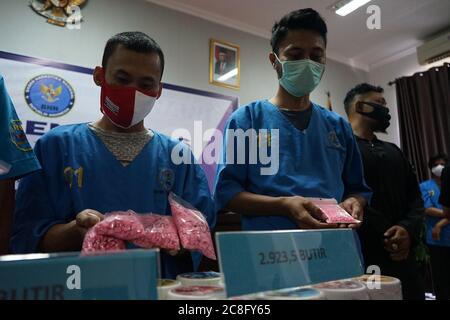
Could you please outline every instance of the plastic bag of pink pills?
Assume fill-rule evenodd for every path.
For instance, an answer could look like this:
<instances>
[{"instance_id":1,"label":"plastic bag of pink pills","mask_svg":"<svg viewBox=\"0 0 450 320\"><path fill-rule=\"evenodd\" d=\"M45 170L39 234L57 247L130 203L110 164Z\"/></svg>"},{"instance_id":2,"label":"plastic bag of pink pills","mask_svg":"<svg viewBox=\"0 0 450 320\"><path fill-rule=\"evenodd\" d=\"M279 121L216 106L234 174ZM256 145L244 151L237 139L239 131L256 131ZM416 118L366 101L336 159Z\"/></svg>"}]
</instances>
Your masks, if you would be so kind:
<instances>
[{"instance_id":1,"label":"plastic bag of pink pills","mask_svg":"<svg viewBox=\"0 0 450 320\"><path fill-rule=\"evenodd\" d=\"M126 245L124 240L119 239L112 237L98 234L96 226L94 226L87 232L83 242L82 251L82 255L87 255L99 253L118 251L122 251L126 249Z\"/></svg>"},{"instance_id":2,"label":"plastic bag of pink pills","mask_svg":"<svg viewBox=\"0 0 450 320\"><path fill-rule=\"evenodd\" d=\"M136 245L143 248L159 248L171 250L180 250L180 243L176 227L173 220L172 216L167 216L152 214L145 214L143 215L139 215L138 217L144 228L143 234L139 237L131 241Z\"/></svg>"},{"instance_id":3,"label":"plastic bag of pink pills","mask_svg":"<svg viewBox=\"0 0 450 320\"><path fill-rule=\"evenodd\" d=\"M197 250L210 259L216 260L216 257L209 227L204 215L188 203L173 193L169 193L169 201L172 213L173 219L179 235L182 247L188 250Z\"/></svg>"},{"instance_id":4,"label":"plastic bag of pink pills","mask_svg":"<svg viewBox=\"0 0 450 320\"><path fill-rule=\"evenodd\" d=\"M326 223L333 224L358 224L362 222L352 217L346 210L339 206L339 205L335 199L318 199L312 198L314 199L310 199L313 203L316 206L325 214L326 218Z\"/></svg>"},{"instance_id":5,"label":"plastic bag of pink pills","mask_svg":"<svg viewBox=\"0 0 450 320\"><path fill-rule=\"evenodd\" d=\"M121 212L113 212L106 214L104 219L96 225L96 232L100 235L108 236L113 237L118 239L130 241L139 238L144 232L144 227L138 217L138 214L131 210Z\"/></svg>"}]
</instances>

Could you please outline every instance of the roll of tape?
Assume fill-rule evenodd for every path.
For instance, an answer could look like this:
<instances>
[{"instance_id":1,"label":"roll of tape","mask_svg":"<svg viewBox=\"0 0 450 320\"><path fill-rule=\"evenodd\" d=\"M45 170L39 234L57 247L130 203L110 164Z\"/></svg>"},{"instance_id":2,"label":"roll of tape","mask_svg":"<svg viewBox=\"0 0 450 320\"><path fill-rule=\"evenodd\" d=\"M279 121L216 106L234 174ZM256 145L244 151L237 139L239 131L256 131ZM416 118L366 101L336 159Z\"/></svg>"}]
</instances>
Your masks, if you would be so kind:
<instances>
[{"instance_id":1,"label":"roll of tape","mask_svg":"<svg viewBox=\"0 0 450 320\"><path fill-rule=\"evenodd\" d=\"M181 283L178 281L170 279L159 279L157 288L158 298L160 300L167 300L167 296L169 291L176 288L181 286Z\"/></svg>"},{"instance_id":2,"label":"roll of tape","mask_svg":"<svg viewBox=\"0 0 450 320\"><path fill-rule=\"evenodd\" d=\"M243 301L245 300L249 301L254 300L264 300L260 295L256 294L248 294L250 295L237 296L228 298L228 300L235 300L239 301L239 300Z\"/></svg>"},{"instance_id":3,"label":"roll of tape","mask_svg":"<svg viewBox=\"0 0 450 320\"><path fill-rule=\"evenodd\" d=\"M319 290L325 295L327 300L369 300L369 297L366 286L359 281L353 280L342 280L340 281L335 281L319 284L312 287Z\"/></svg>"},{"instance_id":4,"label":"roll of tape","mask_svg":"<svg viewBox=\"0 0 450 320\"><path fill-rule=\"evenodd\" d=\"M167 296L167 300L218 300L226 298L226 294L224 288L217 286L183 286L176 288L169 291Z\"/></svg>"},{"instance_id":5,"label":"roll of tape","mask_svg":"<svg viewBox=\"0 0 450 320\"><path fill-rule=\"evenodd\" d=\"M177 276L177 280L180 281L183 286L223 286L223 279L222 274L211 271L206 272L195 272L191 273L181 274Z\"/></svg>"},{"instance_id":6,"label":"roll of tape","mask_svg":"<svg viewBox=\"0 0 450 320\"><path fill-rule=\"evenodd\" d=\"M301 287L303 288L296 288L271 291L260 294L261 298L265 300L326 300L324 293L316 289L307 287L309 288Z\"/></svg>"},{"instance_id":7,"label":"roll of tape","mask_svg":"<svg viewBox=\"0 0 450 320\"><path fill-rule=\"evenodd\" d=\"M366 286L368 294L371 300L402 300L402 290L401 281L397 278L386 276L364 275L355 279L356 280L360 281Z\"/></svg>"}]
</instances>

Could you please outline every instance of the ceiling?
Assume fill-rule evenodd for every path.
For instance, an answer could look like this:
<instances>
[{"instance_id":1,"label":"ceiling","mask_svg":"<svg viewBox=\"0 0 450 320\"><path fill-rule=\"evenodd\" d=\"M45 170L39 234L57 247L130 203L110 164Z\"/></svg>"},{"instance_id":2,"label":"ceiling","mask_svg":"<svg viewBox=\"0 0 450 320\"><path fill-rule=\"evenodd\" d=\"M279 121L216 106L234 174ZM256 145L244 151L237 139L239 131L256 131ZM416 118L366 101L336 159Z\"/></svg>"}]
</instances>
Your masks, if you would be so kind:
<instances>
[{"instance_id":1,"label":"ceiling","mask_svg":"<svg viewBox=\"0 0 450 320\"><path fill-rule=\"evenodd\" d=\"M327 22L329 30L329 43L327 53L330 58L357 67L367 70L377 67L415 52L417 46L430 36L450 28L450 0L373 0L368 4L345 17L338 16L329 8L338 0L146 0L151 2L215 22L223 25L266 38L270 38L270 31L275 21L288 12L300 8L311 7L320 12ZM366 8L372 4L380 6L381 12L381 30L368 30L366 22L370 15L366 13Z\"/></svg>"}]
</instances>

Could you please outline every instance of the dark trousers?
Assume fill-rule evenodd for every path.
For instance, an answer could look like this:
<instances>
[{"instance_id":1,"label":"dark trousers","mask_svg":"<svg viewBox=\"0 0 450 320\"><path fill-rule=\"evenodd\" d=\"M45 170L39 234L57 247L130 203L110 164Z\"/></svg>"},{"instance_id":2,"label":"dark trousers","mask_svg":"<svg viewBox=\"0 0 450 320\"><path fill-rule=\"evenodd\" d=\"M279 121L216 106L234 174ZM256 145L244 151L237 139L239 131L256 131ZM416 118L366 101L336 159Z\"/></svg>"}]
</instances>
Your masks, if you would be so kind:
<instances>
[{"instance_id":1,"label":"dark trousers","mask_svg":"<svg viewBox=\"0 0 450 320\"><path fill-rule=\"evenodd\" d=\"M450 300L450 247L438 246L433 245L429 245L431 260L433 286L437 300Z\"/></svg>"}]
</instances>

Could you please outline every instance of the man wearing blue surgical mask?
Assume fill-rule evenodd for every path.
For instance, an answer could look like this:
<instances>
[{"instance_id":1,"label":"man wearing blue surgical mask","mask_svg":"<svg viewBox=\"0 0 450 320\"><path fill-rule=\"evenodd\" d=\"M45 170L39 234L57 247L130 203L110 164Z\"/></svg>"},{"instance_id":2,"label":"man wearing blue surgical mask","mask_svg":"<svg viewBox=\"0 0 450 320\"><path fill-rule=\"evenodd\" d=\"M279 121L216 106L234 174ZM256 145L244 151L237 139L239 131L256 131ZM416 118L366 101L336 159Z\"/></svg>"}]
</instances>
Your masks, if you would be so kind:
<instances>
[{"instance_id":1,"label":"man wearing blue surgical mask","mask_svg":"<svg viewBox=\"0 0 450 320\"><path fill-rule=\"evenodd\" d=\"M321 16L312 9L301 9L288 14L275 24L272 31L270 62L278 76L279 84L277 94L270 99L257 101L238 109L228 120L225 133L225 145L222 161L218 168L214 195L217 210L228 210L243 214L242 230L276 230L333 228L339 226L325 223L325 215L307 198L334 198L355 218L362 221L363 208L372 194L364 181L361 157L349 123L339 116L310 101L310 94L319 84L325 70L326 57L327 27ZM266 142L272 158L278 162L277 170L268 174L263 173L264 166L262 162L252 162L252 141L260 147ZM249 144L239 148L239 142L229 132L240 131L247 132L255 131L256 135L249 139ZM262 129L271 132L268 137L261 133ZM358 227L358 224L340 226L346 227ZM236 156L244 161L234 161Z\"/></svg>"},{"instance_id":2,"label":"man wearing blue surgical mask","mask_svg":"<svg viewBox=\"0 0 450 320\"><path fill-rule=\"evenodd\" d=\"M422 182L420 187L426 210L426 240L430 253L434 292L436 296L436 300L450 300L450 275L448 271L450 268L450 226L439 227L447 217L444 213L443 207L439 200L441 193L441 177L448 159L447 155L443 154L433 156L429 159L428 166L431 172L432 179Z\"/></svg>"}]
</instances>

